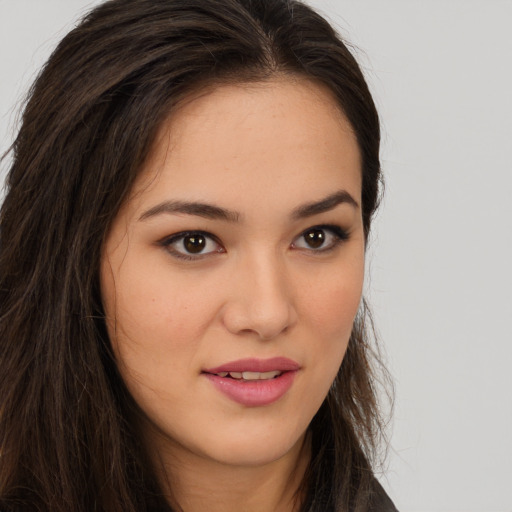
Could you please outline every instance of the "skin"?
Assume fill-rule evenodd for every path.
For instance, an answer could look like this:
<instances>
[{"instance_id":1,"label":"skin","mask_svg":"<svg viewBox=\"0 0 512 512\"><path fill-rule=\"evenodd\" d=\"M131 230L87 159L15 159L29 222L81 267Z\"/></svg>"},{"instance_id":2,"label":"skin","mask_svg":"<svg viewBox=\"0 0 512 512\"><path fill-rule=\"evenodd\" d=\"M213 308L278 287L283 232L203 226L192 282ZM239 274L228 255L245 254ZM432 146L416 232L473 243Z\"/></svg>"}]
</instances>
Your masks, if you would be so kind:
<instances>
[{"instance_id":1,"label":"skin","mask_svg":"<svg viewBox=\"0 0 512 512\"><path fill-rule=\"evenodd\" d=\"M294 499L309 459L308 425L324 399L343 359L361 296L364 271L364 237L361 213L361 171L359 150L352 129L329 92L324 87L300 78L280 77L263 83L217 86L182 104L162 126L150 157L140 175L131 194L112 225L104 247L101 268L101 283L108 330L122 377L146 417L141 430L164 485L173 488L173 499L186 511L292 511L297 505ZM217 391L201 370L246 357L264 359L278 356L290 358L300 365L291 388L277 402L253 408L239 404ZM168 202L201 202L231 211L231 218L206 218L199 214L170 211ZM172 239L173 234L196 230L212 234L201 254L188 254L181 240ZM347 234L342 241L331 229L319 229L325 238L318 247L310 246L303 235L316 226L337 225ZM345 201L325 206L323 212L307 211L303 206L321 202L340 190Z\"/></svg>"}]
</instances>

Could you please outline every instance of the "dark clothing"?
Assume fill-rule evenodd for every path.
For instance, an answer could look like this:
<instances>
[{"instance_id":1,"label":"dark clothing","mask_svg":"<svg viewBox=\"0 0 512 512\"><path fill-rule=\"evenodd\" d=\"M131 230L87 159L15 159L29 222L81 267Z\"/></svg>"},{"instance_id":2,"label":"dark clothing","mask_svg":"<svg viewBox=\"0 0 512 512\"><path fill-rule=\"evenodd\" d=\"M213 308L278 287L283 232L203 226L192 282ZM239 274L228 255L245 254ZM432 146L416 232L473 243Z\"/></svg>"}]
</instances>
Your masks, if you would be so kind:
<instances>
[{"instance_id":1,"label":"dark clothing","mask_svg":"<svg viewBox=\"0 0 512 512\"><path fill-rule=\"evenodd\" d=\"M374 482L374 492L372 502L370 507L369 512L399 512L395 506L390 498L379 482L376 479Z\"/></svg>"}]
</instances>

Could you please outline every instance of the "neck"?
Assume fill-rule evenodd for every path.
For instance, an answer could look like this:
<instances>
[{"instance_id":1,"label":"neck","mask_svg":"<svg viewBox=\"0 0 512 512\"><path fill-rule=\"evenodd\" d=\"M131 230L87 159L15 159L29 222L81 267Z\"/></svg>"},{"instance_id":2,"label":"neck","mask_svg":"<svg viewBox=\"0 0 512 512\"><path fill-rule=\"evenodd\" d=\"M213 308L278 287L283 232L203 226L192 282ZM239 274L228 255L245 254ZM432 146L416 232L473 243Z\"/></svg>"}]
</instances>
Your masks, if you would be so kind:
<instances>
[{"instance_id":1,"label":"neck","mask_svg":"<svg viewBox=\"0 0 512 512\"><path fill-rule=\"evenodd\" d=\"M152 446L160 483L170 503L182 512L240 512L242 503L244 512L298 512L302 499L300 487L310 459L310 445L309 436L303 436L291 450L279 459L260 465L250 466L226 464L193 454L183 447L170 444L166 446Z\"/></svg>"}]
</instances>

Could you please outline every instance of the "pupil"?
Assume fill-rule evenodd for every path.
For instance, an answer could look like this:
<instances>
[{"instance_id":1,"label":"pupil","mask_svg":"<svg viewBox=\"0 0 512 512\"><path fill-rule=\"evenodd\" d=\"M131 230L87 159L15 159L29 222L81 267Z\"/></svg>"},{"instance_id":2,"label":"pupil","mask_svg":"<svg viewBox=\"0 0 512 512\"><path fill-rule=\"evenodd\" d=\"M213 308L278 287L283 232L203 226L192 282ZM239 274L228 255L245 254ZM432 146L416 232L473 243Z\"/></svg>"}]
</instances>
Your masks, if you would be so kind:
<instances>
[{"instance_id":1,"label":"pupil","mask_svg":"<svg viewBox=\"0 0 512 512\"><path fill-rule=\"evenodd\" d=\"M316 229L308 232L304 235L306 242L310 247L314 248L318 248L322 246L325 241L325 234L323 230Z\"/></svg>"},{"instance_id":2,"label":"pupil","mask_svg":"<svg viewBox=\"0 0 512 512\"><path fill-rule=\"evenodd\" d=\"M204 249L206 242L204 236L200 235L190 235L185 237L183 243L186 250L190 253L200 253Z\"/></svg>"}]
</instances>

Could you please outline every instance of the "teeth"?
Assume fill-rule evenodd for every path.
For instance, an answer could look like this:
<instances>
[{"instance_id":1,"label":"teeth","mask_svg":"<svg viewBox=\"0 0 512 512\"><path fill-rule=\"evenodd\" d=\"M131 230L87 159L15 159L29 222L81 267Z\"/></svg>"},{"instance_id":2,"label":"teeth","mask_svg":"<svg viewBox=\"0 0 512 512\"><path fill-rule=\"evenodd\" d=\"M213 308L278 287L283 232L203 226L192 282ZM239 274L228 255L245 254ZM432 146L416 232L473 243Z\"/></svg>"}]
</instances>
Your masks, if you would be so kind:
<instances>
[{"instance_id":1,"label":"teeth","mask_svg":"<svg viewBox=\"0 0 512 512\"><path fill-rule=\"evenodd\" d=\"M281 372L279 371L270 371L268 372L243 372L242 376L246 380L266 380L271 379L281 374Z\"/></svg>"},{"instance_id":2,"label":"teeth","mask_svg":"<svg viewBox=\"0 0 512 512\"><path fill-rule=\"evenodd\" d=\"M223 378L229 376L234 379L251 381L258 380L269 380L274 378L282 374L282 372L277 370L276 371L262 372L252 372L248 371L242 372L220 372L215 375Z\"/></svg>"},{"instance_id":3,"label":"teeth","mask_svg":"<svg viewBox=\"0 0 512 512\"><path fill-rule=\"evenodd\" d=\"M280 371L270 371L268 372L264 372L260 374L260 380L268 379L272 379L282 374L282 372Z\"/></svg>"},{"instance_id":4,"label":"teeth","mask_svg":"<svg viewBox=\"0 0 512 512\"><path fill-rule=\"evenodd\" d=\"M246 371L242 373L242 376L244 380L259 380L260 378L261 373L259 372L254 372Z\"/></svg>"},{"instance_id":5,"label":"teeth","mask_svg":"<svg viewBox=\"0 0 512 512\"><path fill-rule=\"evenodd\" d=\"M252 372L248 371L242 372L220 372L216 374L221 377L225 377L229 374L233 378L239 380L245 380L249 381L260 380L267 380L272 379L280 375L283 372L275 370L277 371L261 372Z\"/></svg>"}]
</instances>

